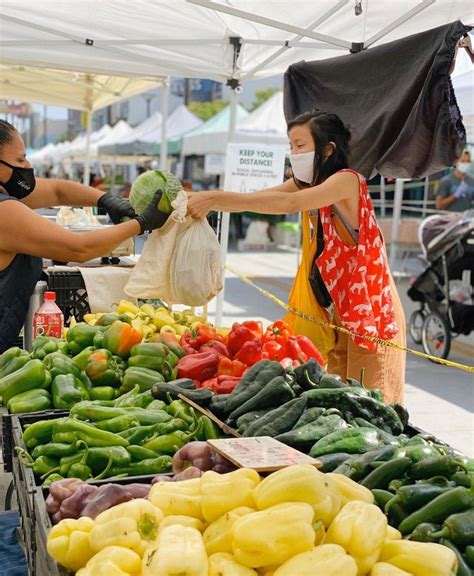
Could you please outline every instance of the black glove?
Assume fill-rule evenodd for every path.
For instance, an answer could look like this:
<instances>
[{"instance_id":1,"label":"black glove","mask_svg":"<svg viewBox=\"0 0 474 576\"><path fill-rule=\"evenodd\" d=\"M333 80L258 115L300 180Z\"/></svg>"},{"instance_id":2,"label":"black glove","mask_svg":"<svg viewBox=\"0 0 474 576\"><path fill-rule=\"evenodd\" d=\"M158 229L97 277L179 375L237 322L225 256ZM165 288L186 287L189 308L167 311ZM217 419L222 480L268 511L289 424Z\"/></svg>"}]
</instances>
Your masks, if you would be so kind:
<instances>
[{"instance_id":1,"label":"black glove","mask_svg":"<svg viewBox=\"0 0 474 576\"><path fill-rule=\"evenodd\" d=\"M99 198L97 205L98 207L107 213L114 224L118 224L124 221L124 219L132 219L136 217L136 214L129 201L115 194L108 192Z\"/></svg>"},{"instance_id":2,"label":"black glove","mask_svg":"<svg viewBox=\"0 0 474 576\"><path fill-rule=\"evenodd\" d=\"M151 231L161 227L165 223L169 216L169 215L162 212L157 208L162 195L162 191L160 190L155 193L152 200L140 215L134 217L140 224L142 234L146 231Z\"/></svg>"}]
</instances>

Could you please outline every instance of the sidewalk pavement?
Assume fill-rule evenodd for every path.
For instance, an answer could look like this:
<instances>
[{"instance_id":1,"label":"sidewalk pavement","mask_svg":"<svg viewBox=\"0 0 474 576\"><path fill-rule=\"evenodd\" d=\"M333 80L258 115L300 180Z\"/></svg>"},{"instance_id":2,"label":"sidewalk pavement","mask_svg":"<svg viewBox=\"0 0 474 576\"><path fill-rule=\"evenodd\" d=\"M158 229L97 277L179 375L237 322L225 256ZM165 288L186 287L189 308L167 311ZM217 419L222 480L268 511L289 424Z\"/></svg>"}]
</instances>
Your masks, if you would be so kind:
<instances>
[{"instance_id":1,"label":"sidewalk pavement","mask_svg":"<svg viewBox=\"0 0 474 576\"><path fill-rule=\"evenodd\" d=\"M454 447L474 456L474 378L473 373L432 363L428 360L408 354L406 375L405 402L411 416L411 422L423 430L434 434ZM227 263L237 271L247 276L255 283L286 302L297 268L297 255L295 251L272 250L265 252L232 252L228 254ZM223 324L228 327L234 322L240 322L246 319L259 319L267 324L285 315L285 310L227 271L226 277ZM467 365L474 365L474 334L454 340L449 359ZM409 279L398 280L398 288L407 320L417 305L411 301L406 294L409 286ZM214 322L215 300L209 304L209 319ZM407 347L421 351L421 347L409 341Z\"/></svg>"}]
</instances>

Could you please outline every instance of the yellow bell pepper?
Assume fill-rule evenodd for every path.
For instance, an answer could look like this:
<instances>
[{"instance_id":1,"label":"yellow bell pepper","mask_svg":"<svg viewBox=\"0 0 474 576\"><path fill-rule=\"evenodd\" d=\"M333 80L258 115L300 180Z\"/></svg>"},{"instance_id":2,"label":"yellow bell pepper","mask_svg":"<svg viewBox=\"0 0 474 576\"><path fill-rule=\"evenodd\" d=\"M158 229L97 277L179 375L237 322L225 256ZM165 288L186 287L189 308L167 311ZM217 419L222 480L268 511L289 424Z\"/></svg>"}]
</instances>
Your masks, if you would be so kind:
<instances>
[{"instance_id":1,"label":"yellow bell pepper","mask_svg":"<svg viewBox=\"0 0 474 576\"><path fill-rule=\"evenodd\" d=\"M78 519L64 519L52 528L48 535L47 542L47 550L50 556L57 562L69 570L76 571L86 565L88 561L95 553L89 543L90 534L95 524L93 520L87 517L82 517Z\"/></svg>"},{"instance_id":2,"label":"yellow bell pepper","mask_svg":"<svg viewBox=\"0 0 474 576\"><path fill-rule=\"evenodd\" d=\"M200 487L200 478L193 479L176 482L159 482L152 486L148 499L157 507L162 511L165 516L174 515L182 515L189 516L203 520Z\"/></svg>"},{"instance_id":3,"label":"yellow bell pepper","mask_svg":"<svg viewBox=\"0 0 474 576\"><path fill-rule=\"evenodd\" d=\"M355 561L351 556L347 555L345 550L340 546L332 544L324 544L307 551L294 556L283 564L274 572L274 576L313 576L317 575L332 576L356 576L357 572L357 565Z\"/></svg>"},{"instance_id":4,"label":"yellow bell pepper","mask_svg":"<svg viewBox=\"0 0 474 576\"><path fill-rule=\"evenodd\" d=\"M413 573L402 570L391 564L383 562L377 562L373 567L370 573L370 576L413 576Z\"/></svg>"},{"instance_id":5,"label":"yellow bell pepper","mask_svg":"<svg viewBox=\"0 0 474 576\"><path fill-rule=\"evenodd\" d=\"M220 552L232 553L232 529L237 520L243 516L256 511L254 509L247 507L239 507L226 513L222 516L210 524L205 530L203 534L203 538L208 555Z\"/></svg>"},{"instance_id":6,"label":"yellow bell pepper","mask_svg":"<svg viewBox=\"0 0 474 576\"><path fill-rule=\"evenodd\" d=\"M200 519L189 516L183 515L171 515L164 517L160 523L159 530L161 530L165 527L178 524L184 526L192 527L198 530L202 533L206 528L206 524L202 521Z\"/></svg>"},{"instance_id":7,"label":"yellow bell pepper","mask_svg":"<svg viewBox=\"0 0 474 576\"><path fill-rule=\"evenodd\" d=\"M342 498L342 505L344 505L350 501L359 500L372 504L374 503L374 497L371 491L368 489L342 474L332 473L327 473L326 477L331 479L335 484Z\"/></svg>"},{"instance_id":8,"label":"yellow bell pepper","mask_svg":"<svg viewBox=\"0 0 474 576\"><path fill-rule=\"evenodd\" d=\"M119 314L129 313L133 315L134 316L138 315L140 312L140 308L137 306L132 302L122 299L119 303L117 307L116 312Z\"/></svg>"},{"instance_id":9,"label":"yellow bell pepper","mask_svg":"<svg viewBox=\"0 0 474 576\"><path fill-rule=\"evenodd\" d=\"M383 546L379 561L391 564L416 576L450 576L456 573L457 567L457 559L454 552L445 546L434 543L423 543L405 540L386 540Z\"/></svg>"},{"instance_id":10,"label":"yellow bell pepper","mask_svg":"<svg viewBox=\"0 0 474 576\"><path fill-rule=\"evenodd\" d=\"M165 528L161 531L156 542L148 547L143 558L142 567L142 576L208 576L208 560L201 533L194 528L177 525L173 525Z\"/></svg>"},{"instance_id":11,"label":"yellow bell pepper","mask_svg":"<svg viewBox=\"0 0 474 576\"><path fill-rule=\"evenodd\" d=\"M386 537L387 519L381 510L375 505L360 501L351 501L342 508L329 527L324 543L341 545L354 559L358 567L358 576L364 576L377 561Z\"/></svg>"},{"instance_id":12,"label":"yellow bell pepper","mask_svg":"<svg viewBox=\"0 0 474 576\"><path fill-rule=\"evenodd\" d=\"M238 562L252 568L281 564L296 554L310 549L314 546L315 534L312 524L315 510L309 504L301 502L289 502L276 505L259 512L252 513L242 517L234 524L232 532L232 544L234 556Z\"/></svg>"},{"instance_id":13,"label":"yellow bell pepper","mask_svg":"<svg viewBox=\"0 0 474 576\"><path fill-rule=\"evenodd\" d=\"M76 576L140 576L142 560L138 554L130 549L119 546L109 546L96 554L93 558L88 561L87 565L76 573Z\"/></svg>"},{"instance_id":14,"label":"yellow bell pepper","mask_svg":"<svg viewBox=\"0 0 474 576\"><path fill-rule=\"evenodd\" d=\"M254 502L253 491L255 487L260 481L260 477L256 471L251 469L242 468L233 472L225 474L219 474L209 470L202 475L200 487L202 499L202 512L206 521L211 522L219 518L227 512L241 506L254 507Z\"/></svg>"},{"instance_id":15,"label":"yellow bell pepper","mask_svg":"<svg viewBox=\"0 0 474 576\"><path fill-rule=\"evenodd\" d=\"M160 309L158 309L155 313L153 317L153 322L157 328L162 328L163 326L172 325L176 322L174 319L168 312L164 311L160 311Z\"/></svg>"},{"instance_id":16,"label":"yellow bell pepper","mask_svg":"<svg viewBox=\"0 0 474 576\"><path fill-rule=\"evenodd\" d=\"M306 502L313 507L315 514L315 520L322 520L326 528L341 509L342 500L339 492L334 482L310 464L303 465L292 465L273 473L265 478L254 490L255 501L259 509L265 509L276 504L287 502Z\"/></svg>"},{"instance_id":17,"label":"yellow bell pepper","mask_svg":"<svg viewBox=\"0 0 474 576\"><path fill-rule=\"evenodd\" d=\"M147 545L156 538L160 521L163 517L162 512L147 499L135 499L115 506L99 514L95 520L95 525L90 536L91 546L96 552L110 546L120 546L131 549L142 556Z\"/></svg>"},{"instance_id":18,"label":"yellow bell pepper","mask_svg":"<svg viewBox=\"0 0 474 576\"><path fill-rule=\"evenodd\" d=\"M216 553L209 556L209 569L208 576L257 576L257 572L251 568L238 563L233 555L228 553Z\"/></svg>"},{"instance_id":19,"label":"yellow bell pepper","mask_svg":"<svg viewBox=\"0 0 474 576\"><path fill-rule=\"evenodd\" d=\"M389 525L387 525L386 541L387 540L400 540L402 539L402 535L400 531Z\"/></svg>"}]
</instances>

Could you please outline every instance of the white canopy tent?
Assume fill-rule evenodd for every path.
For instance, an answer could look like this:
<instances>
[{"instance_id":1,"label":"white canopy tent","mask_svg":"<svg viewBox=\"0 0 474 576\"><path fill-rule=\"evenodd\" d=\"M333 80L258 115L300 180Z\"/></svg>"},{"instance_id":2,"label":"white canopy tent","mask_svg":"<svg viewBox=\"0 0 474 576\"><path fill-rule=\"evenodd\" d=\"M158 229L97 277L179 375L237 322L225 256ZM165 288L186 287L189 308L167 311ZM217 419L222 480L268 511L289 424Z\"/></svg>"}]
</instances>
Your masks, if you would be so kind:
<instances>
[{"instance_id":1,"label":"white canopy tent","mask_svg":"<svg viewBox=\"0 0 474 576\"><path fill-rule=\"evenodd\" d=\"M291 64L300 60L324 59L347 53L354 46L367 48L460 19L472 24L472 0L399 0L395 2L368 0L351 0L258 0L140 0L139 4L123 0L108 2L85 0L78 2L58 2L54 0L40 0L33 4L28 0L3 0L0 13L2 63L9 66L25 66L75 71L79 73L150 77L158 81L161 76L178 75L227 81L234 88L247 79L281 74ZM234 92L228 137L232 142L235 130L237 98ZM22 98L18 92L11 93L11 84L2 82L0 98ZM223 224L222 249L226 253L228 228L225 217ZM221 293L216 320L221 321L223 297Z\"/></svg>"}]
</instances>

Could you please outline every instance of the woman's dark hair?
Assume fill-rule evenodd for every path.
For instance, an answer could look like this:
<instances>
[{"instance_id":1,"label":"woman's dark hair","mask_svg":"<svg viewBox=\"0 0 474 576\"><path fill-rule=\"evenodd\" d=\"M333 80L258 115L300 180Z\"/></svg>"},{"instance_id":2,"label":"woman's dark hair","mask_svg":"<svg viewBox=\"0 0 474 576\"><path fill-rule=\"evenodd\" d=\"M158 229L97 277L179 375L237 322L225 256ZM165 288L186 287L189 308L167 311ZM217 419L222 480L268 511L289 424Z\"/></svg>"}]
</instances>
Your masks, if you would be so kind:
<instances>
[{"instance_id":1,"label":"woman's dark hair","mask_svg":"<svg viewBox=\"0 0 474 576\"><path fill-rule=\"evenodd\" d=\"M288 133L294 126L304 125L308 125L310 129L315 145L315 152L313 172L314 176L310 186L315 186L320 184L333 174L340 170L348 167L349 155L349 143L351 136L349 128L345 126L341 119L335 114L317 111L303 113L297 116L288 123ZM332 154L325 160L324 151L326 147L330 142L334 142L336 147ZM303 188L308 187L308 184L293 178L298 187Z\"/></svg>"},{"instance_id":2,"label":"woman's dark hair","mask_svg":"<svg viewBox=\"0 0 474 576\"><path fill-rule=\"evenodd\" d=\"M12 141L16 132L16 128L8 122L0 119L0 150L5 145Z\"/></svg>"}]
</instances>

